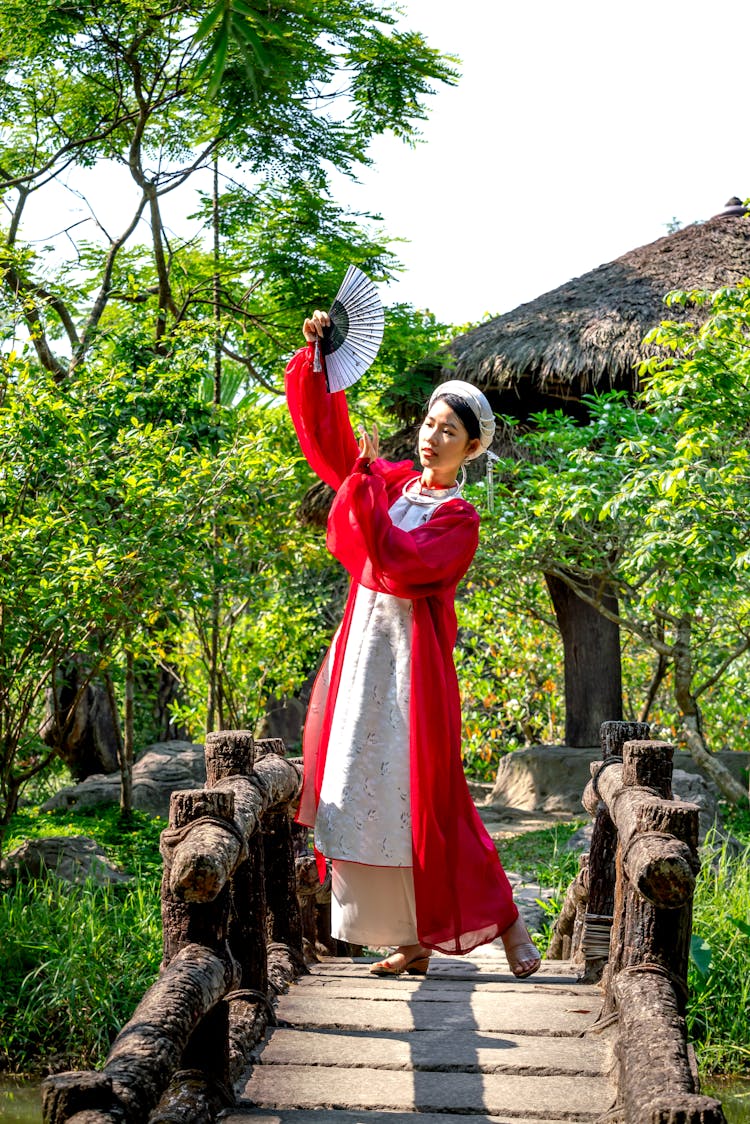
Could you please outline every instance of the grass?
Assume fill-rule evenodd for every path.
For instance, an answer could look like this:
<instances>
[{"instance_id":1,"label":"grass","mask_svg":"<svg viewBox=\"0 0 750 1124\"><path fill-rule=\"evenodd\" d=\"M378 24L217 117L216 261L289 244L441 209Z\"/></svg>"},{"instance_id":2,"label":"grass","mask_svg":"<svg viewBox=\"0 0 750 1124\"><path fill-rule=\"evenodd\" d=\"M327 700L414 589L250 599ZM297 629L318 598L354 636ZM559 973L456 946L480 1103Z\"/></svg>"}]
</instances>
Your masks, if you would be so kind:
<instances>
[{"instance_id":1,"label":"grass","mask_svg":"<svg viewBox=\"0 0 750 1124\"><path fill-rule=\"evenodd\" d=\"M750 886L750 829L741 816L735 816L733 829L745 847L739 854L710 835L706 841L701 870L697 880L694 906L692 951L688 982L690 995L687 1016L689 1035L695 1041L700 1071L707 1073L750 1073Z\"/></svg>"},{"instance_id":2,"label":"grass","mask_svg":"<svg viewBox=\"0 0 750 1124\"><path fill-rule=\"evenodd\" d=\"M91 882L75 887L51 877L9 888L0 899L0 977L4 981L0 996L0 1071L16 1076L50 1071L93 1067L103 1060L115 1035L157 974L161 953L161 925L159 903L160 860L157 837L164 823L136 813L131 830L121 829L117 808L93 812L21 813L12 822L8 850L24 838L52 835L86 834L99 840L117 866L136 875L131 883L100 887Z\"/></svg>"}]
</instances>

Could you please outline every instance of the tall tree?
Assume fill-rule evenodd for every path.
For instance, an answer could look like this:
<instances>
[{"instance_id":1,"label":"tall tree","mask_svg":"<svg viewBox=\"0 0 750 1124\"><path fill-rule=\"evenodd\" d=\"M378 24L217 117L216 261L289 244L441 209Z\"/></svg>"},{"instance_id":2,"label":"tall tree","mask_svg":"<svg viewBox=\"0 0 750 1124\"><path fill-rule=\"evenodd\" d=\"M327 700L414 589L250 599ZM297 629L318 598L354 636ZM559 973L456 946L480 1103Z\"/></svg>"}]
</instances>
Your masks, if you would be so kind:
<instances>
[{"instance_id":1,"label":"tall tree","mask_svg":"<svg viewBox=\"0 0 750 1124\"><path fill-rule=\"evenodd\" d=\"M106 325L105 311L116 301L145 306L153 346L164 352L171 334L212 300L213 275L203 284L179 286L181 245L164 210L174 193L211 165L218 152L237 176L256 185L269 181L305 186L313 212L326 203L326 168L350 173L367 161L367 143L385 129L413 141L433 81L453 81L451 66L417 34L397 31L391 10L357 0L339 0L323 5L304 0L276 7L245 2L224 6L227 19L206 38L194 35L203 6L198 3L133 0L78 6L56 1L39 7L28 0L8 0L0 13L0 57L4 80L0 96L0 186L9 216L0 261L6 294L26 327L40 363L61 382L87 358ZM111 173L110 191L123 179L134 202L116 231L109 231L93 216L101 241L82 245L80 223L70 223L65 232L75 243L77 284L75 295L48 281L44 260L23 242L25 215L73 168L90 168L104 160ZM118 266L144 218L150 231L151 276L147 285L136 284ZM222 82L210 89L204 74L219 51ZM226 298L240 331L253 317ZM239 358L256 375L251 353L240 347ZM236 36L220 38L228 20ZM248 43L256 65L248 66Z\"/></svg>"},{"instance_id":2,"label":"tall tree","mask_svg":"<svg viewBox=\"0 0 750 1124\"><path fill-rule=\"evenodd\" d=\"M655 684L670 676L677 730L697 762L732 802L743 800L743 789L709 751L699 700L750 646L750 594L737 517L750 501L746 476L740 468L748 458L744 446L750 409L747 384L748 362L743 350L750 299L745 289L742 296L716 296L716 311L701 328L665 323L653 338L672 353L651 363L648 390L633 408L620 393L588 398L590 421L582 425L561 413L536 415L536 431L518 438L526 456L506 464L499 508L487 540L486 555L500 570L544 571L597 612L650 646L656 658ZM607 590L616 591L618 609L608 603ZM707 495L706 481L723 485ZM718 392L723 383L732 393Z\"/></svg>"},{"instance_id":3,"label":"tall tree","mask_svg":"<svg viewBox=\"0 0 750 1124\"><path fill-rule=\"evenodd\" d=\"M248 569L254 588L237 573L252 555L250 537L279 557L256 527L264 500L290 511L296 468L280 457L259 463L257 429L271 414L233 409L237 397L279 390L279 357L291 350L302 310L330 295L348 260L365 266L381 280L397 263L366 219L350 217L329 198L328 168L351 174L366 161L369 138L386 129L413 141L433 82L454 80L452 66L416 34L399 31L390 9L355 0L320 5L304 0L273 7L237 0L204 23L205 5L161 0L108 0L96 5L8 0L0 11L0 192L6 215L0 242L0 311L3 333L0 397L0 513L4 535L0 600L0 821L12 811L21 787L48 759L35 731L42 694L75 651L84 669L73 693L77 698L94 676L125 664L127 736L132 745L132 652L160 657L159 629L201 614L216 589L208 580L218 556L220 615L226 626L216 658L261 589L255 562ZM176 234L171 205L181 192L203 185L190 234ZM106 194L123 199L116 221L102 218L94 185L106 175ZM203 391L219 363L223 406ZM215 204L204 177L221 157ZM66 215L71 196L83 206L83 217ZM75 698L58 722L63 729L75 712ZM40 216L59 216L59 222L39 231Z\"/></svg>"}]
</instances>

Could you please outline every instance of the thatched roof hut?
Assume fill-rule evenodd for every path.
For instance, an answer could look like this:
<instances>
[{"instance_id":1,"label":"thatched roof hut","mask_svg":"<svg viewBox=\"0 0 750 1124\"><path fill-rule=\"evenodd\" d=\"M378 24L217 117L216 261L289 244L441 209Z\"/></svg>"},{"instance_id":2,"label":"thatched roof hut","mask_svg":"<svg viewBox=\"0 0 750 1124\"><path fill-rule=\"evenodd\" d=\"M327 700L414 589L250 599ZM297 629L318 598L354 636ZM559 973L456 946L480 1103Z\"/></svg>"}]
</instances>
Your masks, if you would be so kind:
<instances>
[{"instance_id":1,"label":"thatched roof hut","mask_svg":"<svg viewBox=\"0 0 750 1124\"><path fill-rule=\"evenodd\" d=\"M713 289L732 284L750 275L750 221L739 199L732 199L723 212L706 222L693 224L630 252L511 311L486 322L453 341L449 349L457 362L449 377L466 379L484 389L498 412L523 418L533 411L567 405L573 411L583 392L616 388L634 389L637 380L635 365L648 354L642 343L646 334L664 318L686 315L678 309L665 309L664 296L672 289Z\"/></svg>"}]
</instances>

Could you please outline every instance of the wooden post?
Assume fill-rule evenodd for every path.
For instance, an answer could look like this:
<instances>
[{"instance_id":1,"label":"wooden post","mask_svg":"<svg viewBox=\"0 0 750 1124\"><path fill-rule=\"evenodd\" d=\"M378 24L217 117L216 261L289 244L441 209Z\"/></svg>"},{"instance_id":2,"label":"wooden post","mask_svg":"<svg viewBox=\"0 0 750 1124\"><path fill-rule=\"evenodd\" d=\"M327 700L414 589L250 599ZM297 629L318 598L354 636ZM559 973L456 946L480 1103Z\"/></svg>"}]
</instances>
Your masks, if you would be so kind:
<instances>
[{"instance_id":1,"label":"wooden post","mask_svg":"<svg viewBox=\"0 0 750 1124\"><path fill-rule=\"evenodd\" d=\"M112 1079L106 1073L81 1071L64 1073L46 1079L42 1085L42 1099L43 1119L46 1124L64 1124L78 1113L101 1111L107 1112L113 1105Z\"/></svg>"},{"instance_id":2,"label":"wooden post","mask_svg":"<svg viewBox=\"0 0 750 1124\"><path fill-rule=\"evenodd\" d=\"M620 1037L618 1048L620 1075L618 1086L625 1124L726 1124L720 1103L712 1098L701 1096L697 1093L688 1057L686 1031L678 1000L668 980L648 972L623 972L616 982L617 1004L620 1015Z\"/></svg>"},{"instance_id":3,"label":"wooden post","mask_svg":"<svg viewBox=\"0 0 750 1124\"><path fill-rule=\"evenodd\" d=\"M585 982L597 982L601 977L608 958L610 933L614 911L615 887L615 856L617 845L617 834L606 806L601 802L596 810L589 855L588 902L583 921L581 940L584 963L582 978ZM648 723L611 721L602 723L600 733L603 762L621 758L624 744L628 741L649 738Z\"/></svg>"},{"instance_id":4,"label":"wooden post","mask_svg":"<svg viewBox=\"0 0 750 1124\"><path fill-rule=\"evenodd\" d=\"M257 990L265 995L267 990L266 915L266 880L263 845L260 832L256 831L246 841L246 857L235 869L230 878L229 944L241 970L240 988ZM264 756L261 744L255 743L250 731L222 731L207 735L205 748L207 780L210 785L214 786L233 777L252 777L255 760Z\"/></svg>"},{"instance_id":5,"label":"wooden post","mask_svg":"<svg viewBox=\"0 0 750 1124\"><path fill-rule=\"evenodd\" d=\"M230 1066L235 1077L252 1046L267 1024L267 1008L264 999L268 991L268 977L266 932L267 922L266 875L262 833L259 827L246 836L244 857L229 876L230 907L229 920L229 944L240 967L240 979L237 994L228 996ZM265 755L263 743L254 741L250 731L222 731L207 735L205 748L206 756L207 778L210 784L225 787L235 778L247 778L255 785L253 777L255 763ZM255 794L259 799L258 816L266 794L255 787Z\"/></svg>"},{"instance_id":6,"label":"wooden post","mask_svg":"<svg viewBox=\"0 0 750 1124\"><path fill-rule=\"evenodd\" d=\"M224 960L234 963L229 943L230 903L230 886L226 884L212 900L200 902L186 902L174 893L171 883L171 851L180 838L186 835L191 824L207 819L234 825L234 796L232 792L210 788L196 792L173 792L170 802L170 830L162 835L162 852L165 862L162 890L162 911L165 966L186 943L196 943L213 950ZM195 1099L192 1118L198 1124L202 1117L234 1103L229 1061L228 1005L222 1002L215 1005L196 1026L185 1049L180 1065L182 1071L193 1071L192 1082ZM158 1124L183 1121L179 1078L171 1084L162 1097L153 1119Z\"/></svg>"},{"instance_id":7,"label":"wooden post","mask_svg":"<svg viewBox=\"0 0 750 1124\"><path fill-rule=\"evenodd\" d=\"M256 755L255 743L251 732L240 730L212 732L207 734L205 744L205 754L207 786L213 788L219 780L233 776L251 776Z\"/></svg>"},{"instance_id":8,"label":"wooden post","mask_svg":"<svg viewBox=\"0 0 750 1124\"><path fill-rule=\"evenodd\" d=\"M173 792L170 801L170 827L162 835L161 849L164 862L164 872L162 881L163 967L167 965L179 949L188 943L197 943L227 956L227 936L229 897L226 887L212 900L205 902L189 902L174 893L171 886L171 854L187 833L187 827L199 820L209 819L233 823L234 799L232 793L206 789Z\"/></svg>"}]
</instances>

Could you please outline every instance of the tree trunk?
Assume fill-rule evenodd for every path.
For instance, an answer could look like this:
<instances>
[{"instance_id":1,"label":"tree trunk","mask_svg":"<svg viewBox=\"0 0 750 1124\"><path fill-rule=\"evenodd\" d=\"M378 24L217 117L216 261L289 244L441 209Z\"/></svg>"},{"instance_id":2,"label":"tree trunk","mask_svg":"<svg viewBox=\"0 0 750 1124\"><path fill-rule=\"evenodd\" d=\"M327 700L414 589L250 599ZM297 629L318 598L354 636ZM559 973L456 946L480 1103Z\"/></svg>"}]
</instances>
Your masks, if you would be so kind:
<instances>
[{"instance_id":1,"label":"tree trunk","mask_svg":"<svg viewBox=\"0 0 750 1124\"><path fill-rule=\"evenodd\" d=\"M132 650L127 650L126 655L123 756L121 764L121 783L120 810L122 819L132 819L133 805L133 772L134 750L134 711L135 689L134 660Z\"/></svg>"},{"instance_id":2,"label":"tree trunk","mask_svg":"<svg viewBox=\"0 0 750 1124\"><path fill-rule=\"evenodd\" d=\"M94 680L81 689L89 672L80 656L73 655L60 666L53 685L46 693L46 716L39 730L42 740L57 752L70 769L75 779L80 781L93 774L115 772L118 767L118 746L115 716L112 711L106 689Z\"/></svg>"},{"instance_id":3,"label":"tree trunk","mask_svg":"<svg viewBox=\"0 0 750 1124\"><path fill-rule=\"evenodd\" d=\"M619 627L577 596L567 584L557 577L547 574L545 578L555 612L564 647L565 681L565 744L574 747L598 746L601 722L622 720L622 684ZM598 597L605 608L616 613L618 609L617 600L610 591ZM592 583L586 589L587 594L595 595L596 591Z\"/></svg>"},{"instance_id":4,"label":"tree trunk","mask_svg":"<svg viewBox=\"0 0 750 1124\"><path fill-rule=\"evenodd\" d=\"M693 669L691 647L691 619L687 615L679 621L677 628L677 639L673 648L674 672L674 696L680 715L681 733L696 764L702 773L717 786L724 797L732 804L740 804L747 801L748 797L743 787L720 762L710 752L703 735L701 714L698 702L692 691Z\"/></svg>"}]
</instances>

